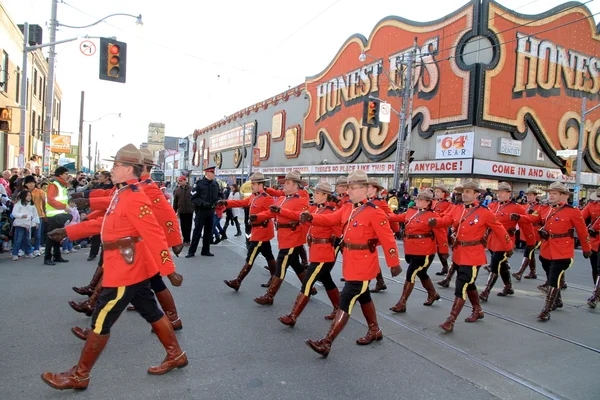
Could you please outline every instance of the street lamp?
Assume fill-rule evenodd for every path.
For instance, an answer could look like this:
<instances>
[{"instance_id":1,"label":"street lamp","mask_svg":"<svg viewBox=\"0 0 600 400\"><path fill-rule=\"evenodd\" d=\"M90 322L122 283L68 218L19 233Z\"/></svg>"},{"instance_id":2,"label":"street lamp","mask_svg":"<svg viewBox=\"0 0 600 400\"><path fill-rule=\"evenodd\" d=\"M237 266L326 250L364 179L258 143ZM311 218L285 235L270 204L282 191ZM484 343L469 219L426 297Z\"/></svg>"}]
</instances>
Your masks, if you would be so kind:
<instances>
[{"instance_id":1,"label":"street lamp","mask_svg":"<svg viewBox=\"0 0 600 400\"><path fill-rule=\"evenodd\" d=\"M581 122L580 124L577 157L576 180L574 191L573 204L576 208L579 204L579 197L581 188L582 156L582 152L584 137L584 127L587 114L589 114L600 106L599 104L587 110L587 98L583 97L582 101L582 105Z\"/></svg>"},{"instance_id":2,"label":"street lamp","mask_svg":"<svg viewBox=\"0 0 600 400\"><path fill-rule=\"evenodd\" d=\"M88 162L88 168L91 173L91 162L92 158L91 156L92 134L92 123L96 122L108 116L116 115L119 118L121 118L121 113L108 113L98 118L93 120L83 121L88 123L89 130L88 139L88 156L87 154ZM82 143L83 139L82 132L80 129L79 136L79 149L78 156L79 166L81 169L82 147ZM93 167L96 168L96 166Z\"/></svg>"}]
</instances>

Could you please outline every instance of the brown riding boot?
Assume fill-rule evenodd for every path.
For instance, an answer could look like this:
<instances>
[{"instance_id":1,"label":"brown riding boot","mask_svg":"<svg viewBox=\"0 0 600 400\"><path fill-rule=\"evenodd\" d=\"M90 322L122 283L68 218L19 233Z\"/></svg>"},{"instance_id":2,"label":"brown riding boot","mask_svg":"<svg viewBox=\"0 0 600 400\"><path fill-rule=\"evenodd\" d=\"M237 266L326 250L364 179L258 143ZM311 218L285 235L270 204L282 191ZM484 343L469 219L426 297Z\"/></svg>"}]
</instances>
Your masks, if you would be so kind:
<instances>
[{"instance_id":1,"label":"brown riding boot","mask_svg":"<svg viewBox=\"0 0 600 400\"><path fill-rule=\"evenodd\" d=\"M553 305L559 292L559 288L549 287L548 292L546 298L544 307L542 311L538 316L538 320L545 322L550 320L550 314L552 310Z\"/></svg>"},{"instance_id":2,"label":"brown riding boot","mask_svg":"<svg viewBox=\"0 0 600 400\"><path fill-rule=\"evenodd\" d=\"M529 262L529 266L530 270L529 274L523 277L525 279L537 279L536 268L536 260L534 255Z\"/></svg>"},{"instance_id":3,"label":"brown riding boot","mask_svg":"<svg viewBox=\"0 0 600 400\"><path fill-rule=\"evenodd\" d=\"M86 328L84 329L76 326L71 328L71 332L78 338L85 341L86 340L88 335L91 330L90 328Z\"/></svg>"},{"instance_id":4,"label":"brown riding boot","mask_svg":"<svg viewBox=\"0 0 600 400\"><path fill-rule=\"evenodd\" d=\"M95 287L100 280L103 274L103 268L100 264L96 269L92 278L90 282L87 286L79 287L72 287L73 290L77 293L81 295L84 295L91 296Z\"/></svg>"},{"instance_id":5,"label":"brown riding boot","mask_svg":"<svg viewBox=\"0 0 600 400\"><path fill-rule=\"evenodd\" d=\"M326 291L327 295L330 300L333 307L333 311L329 314L324 317L326 320L333 320L336 314L339 309L340 297L340 293L338 288L337 288L330 290Z\"/></svg>"},{"instance_id":6,"label":"brown riding boot","mask_svg":"<svg viewBox=\"0 0 600 400\"><path fill-rule=\"evenodd\" d=\"M463 307L466 301L460 297L455 297L455 299L449 316L445 322L438 326L447 332L453 332L454 324Z\"/></svg>"},{"instance_id":7,"label":"brown riding boot","mask_svg":"<svg viewBox=\"0 0 600 400\"><path fill-rule=\"evenodd\" d=\"M525 257L524 257L522 261L522 264L520 269L517 273L513 273L512 275L517 281L521 281L522 276L524 272L528 266L530 262L529 258Z\"/></svg>"},{"instance_id":8,"label":"brown riding boot","mask_svg":"<svg viewBox=\"0 0 600 400\"><path fill-rule=\"evenodd\" d=\"M500 274L502 278L504 284L504 288L501 292L497 293L498 296L503 297L510 295L514 295L514 291L512 287L511 275L508 268L506 267L505 267L500 270Z\"/></svg>"},{"instance_id":9,"label":"brown riding boot","mask_svg":"<svg viewBox=\"0 0 600 400\"><path fill-rule=\"evenodd\" d=\"M367 345L375 341L381 341L383 338L382 331L378 324L377 319L376 311L374 302L372 301L366 304L361 304L361 308L367 322L368 328L367 334L363 337L356 340L357 345Z\"/></svg>"},{"instance_id":10,"label":"brown riding boot","mask_svg":"<svg viewBox=\"0 0 600 400\"><path fill-rule=\"evenodd\" d=\"M162 361L160 365L149 368L147 373L154 375L163 375L175 368L182 368L188 365L188 360L186 354L181 349L176 337L171 323L167 317L165 316L156 322L152 323L152 329L157 335L160 341L164 347L167 353L166 358Z\"/></svg>"},{"instance_id":11,"label":"brown riding boot","mask_svg":"<svg viewBox=\"0 0 600 400\"><path fill-rule=\"evenodd\" d=\"M280 287L283 282L283 280L278 277L273 277L271 283L266 292L263 296L258 297L253 300L260 305L272 305L274 298Z\"/></svg>"},{"instance_id":12,"label":"brown riding boot","mask_svg":"<svg viewBox=\"0 0 600 400\"><path fill-rule=\"evenodd\" d=\"M338 310L334 318L330 329L325 338L315 341L308 339L305 342L312 350L322 355L323 358L327 358L330 352L332 343L339 334L344 328L349 319L349 315L345 312L341 310Z\"/></svg>"},{"instance_id":13,"label":"brown riding boot","mask_svg":"<svg viewBox=\"0 0 600 400\"><path fill-rule=\"evenodd\" d=\"M404 286L402 294L397 304L392 307L390 307L390 310L397 313L402 313L406 312L406 305L408 298L410 295L413 289L415 284L410 282L411 281L406 280L404 284Z\"/></svg>"},{"instance_id":14,"label":"brown riding boot","mask_svg":"<svg viewBox=\"0 0 600 400\"><path fill-rule=\"evenodd\" d=\"M449 269L448 264L448 262L449 254L438 254L438 256L442 265L442 270L438 272L434 274L438 276L443 276L447 275Z\"/></svg>"},{"instance_id":15,"label":"brown riding boot","mask_svg":"<svg viewBox=\"0 0 600 400\"><path fill-rule=\"evenodd\" d=\"M591 297L587 300L587 303L590 308L596 308L596 304L600 299L600 279L596 278L596 285Z\"/></svg>"},{"instance_id":16,"label":"brown riding boot","mask_svg":"<svg viewBox=\"0 0 600 400\"><path fill-rule=\"evenodd\" d=\"M376 277L376 284L375 288L370 291L373 293L377 293L387 289L381 270L380 271Z\"/></svg>"},{"instance_id":17,"label":"brown riding boot","mask_svg":"<svg viewBox=\"0 0 600 400\"><path fill-rule=\"evenodd\" d=\"M261 287L265 287L266 288L270 287L273 278L276 271L277 263L275 259L268 261L268 265L265 268L269 270L270 274L270 278L269 279L266 283L262 284L261 283Z\"/></svg>"},{"instance_id":18,"label":"brown riding boot","mask_svg":"<svg viewBox=\"0 0 600 400\"><path fill-rule=\"evenodd\" d=\"M453 275L455 271L455 265L456 264L452 263L446 276L442 281L436 283L442 287L448 288Z\"/></svg>"},{"instance_id":19,"label":"brown riding boot","mask_svg":"<svg viewBox=\"0 0 600 400\"><path fill-rule=\"evenodd\" d=\"M560 286L559 286L561 290L566 290L567 288L566 280L565 275L565 273L563 273L563 274L560 281Z\"/></svg>"},{"instance_id":20,"label":"brown riding boot","mask_svg":"<svg viewBox=\"0 0 600 400\"><path fill-rule=\"evenodd\" d=\"M427 291L428 295L427 300L422 304L425 306L430 306L436 301L440 300L440 296L436 291L430 278L427 279L421 282L423 286Z\"/></svg>"},{"instance_id":21,"label":"brown riding boot","mask_svg":"<svg viewBox=\"0 0 600 400\"><path fill-rule=\"evenodd\" d=\"M71 389L82 390L87 389L90 377L89 374L104 348L108 340L110 335L99 335L91 331L87 338L79 360L78 364L66 372L56 374L49 372L44 372L41 377L43 381L53 388L61 390L66 389Z\"/></svg>"},{"instance_id":22,"label":"brown riding boot","mask_svg":"<svg viewBox=\"0 0 600 400\"><path fill-rule=\"evenodd\" d=\"M85 313L88 317L92 315L102 287L102 279L100 279L95 286L92 294L89 299L78 303L72 301L68 301L68 304L76 311L81 313Z\"/></svg>"},{"instance_id":23,"label":"brown riding boot","mask_svg":"<svg viewBox=\"0 0 600 400\"><path fill-rule=\"evenodd\" d=\"M498 274L492 273L490 273L485 289L479 295L479 299L480 297L481 301L487 302L491 290L495 284L498 278Z\"/></svg>"},{"instance_id":24,"label":"brown riding boot","mask_svg":"<svg viewBox=\"0 0 600 400\"><path fill-rule=\"evenodd\" d=\"M280 322L287 326L294 327L297 319L309 301L309 297L305 296L304 293L299 293L293 306L292 311L288 314L279 318Z\"/></svg>"},{"instance_id":25,"label":"brown riding boot","mask_svg":"<svg viewBox=\"0 0 600 400\"><path fill-rule=\"evenodd\" d=\"M252 265L246 263L241 270L238 275L234 280L224 280L224 283L228 286L236 291L238 291L244 278L246 277L252 268Z\"/></svg>"},{"instance_id":26,"label":"brown riding boot","mask_svg":"<svg viewBox=\"0 0 600 400\"><path fill-rule=\"evenodd\" d=\"M176 306L172 294L168 288L165 289L159 292L155 293L157 299L160 305L166 316L167 316L173 327L174 331L182 330L182 324L181 320L178 315ZM154 330L150 332L155 333Z\"/></svg>"},{"instance_id":27,"label":"brown riding boot","mask_svg":"<svg viewBox=\"0 0 600 400\"><path fill-rule=\"evenodd\" d=\"M484 314L480 304L478 295L477 290L471 290L466 292L467 294L472 306L472 312L469 317L465 319L465 322L472 323L484 318Z\"/></svg>"}]
</instances>

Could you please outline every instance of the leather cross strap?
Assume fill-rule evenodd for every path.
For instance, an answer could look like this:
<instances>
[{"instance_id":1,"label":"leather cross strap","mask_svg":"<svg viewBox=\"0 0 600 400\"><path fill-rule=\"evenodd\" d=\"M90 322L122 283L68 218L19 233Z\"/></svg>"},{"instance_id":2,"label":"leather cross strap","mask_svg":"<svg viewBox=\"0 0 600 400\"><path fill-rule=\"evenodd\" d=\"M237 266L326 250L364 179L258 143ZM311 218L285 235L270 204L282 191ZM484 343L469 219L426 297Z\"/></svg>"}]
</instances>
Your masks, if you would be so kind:
<instances>
[{"instance_id":1,"label":"leather cross strap","mask_svg":"<svg viewBox=\"0 0 600 400\"><path fill-rule=\"evenodd\" d=\"M103 242L102 245L104 250L117 250L123 247L131 246L138 242L142 240L142 237L124 237L126 238L121 238L111 242Z\"/></svg>"}]
</instances>

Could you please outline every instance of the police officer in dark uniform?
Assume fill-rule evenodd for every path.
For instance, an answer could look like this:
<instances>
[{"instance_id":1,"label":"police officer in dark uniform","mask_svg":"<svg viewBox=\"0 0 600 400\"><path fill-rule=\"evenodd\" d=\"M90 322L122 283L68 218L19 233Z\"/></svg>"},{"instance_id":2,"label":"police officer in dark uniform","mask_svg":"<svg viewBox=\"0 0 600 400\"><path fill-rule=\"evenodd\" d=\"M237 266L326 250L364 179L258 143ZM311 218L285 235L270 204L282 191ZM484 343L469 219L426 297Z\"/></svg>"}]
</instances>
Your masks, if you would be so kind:
<instances>
[{"instance_id":1,"label":"police officer in dark uniform","mask_svg":"<svg viewBox=\"0 0 600 400\"><path fill-rule=\"evenodd\" d=\"M210 245L212 237L213 221L216 204L220 197L220 193L218 184L215 180L215 166L210 166L204 169L204 175L203 179L197 181L192 192L191 200L195 207L195 225L191 244L189 248L188 253L185 257L188 258L194 257L199 243L200 237L204 231L201 255L206 256L214 256L210 251Z\"/></svg>"}]
</instances>

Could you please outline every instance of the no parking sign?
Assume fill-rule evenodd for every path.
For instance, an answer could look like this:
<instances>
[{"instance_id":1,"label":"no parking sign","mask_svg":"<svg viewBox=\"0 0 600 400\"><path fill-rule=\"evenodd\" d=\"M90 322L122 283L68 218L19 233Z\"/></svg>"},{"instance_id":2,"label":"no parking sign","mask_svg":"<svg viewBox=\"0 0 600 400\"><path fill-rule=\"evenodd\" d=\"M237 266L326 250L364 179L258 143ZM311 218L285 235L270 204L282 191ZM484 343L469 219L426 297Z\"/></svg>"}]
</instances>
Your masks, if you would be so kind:
<instances>
[{"instance_id":1,"label":"no parking sign","mask_svg":"<svg viewBox=\"0 0 600 400\"><path fill-rule=\"evenodd\" d=\"M379 121L388 123L390 122L390 118L391 106L389 103L382 102L381 104L380 102L379 117Z\"/></svg>"}]
</instances>

